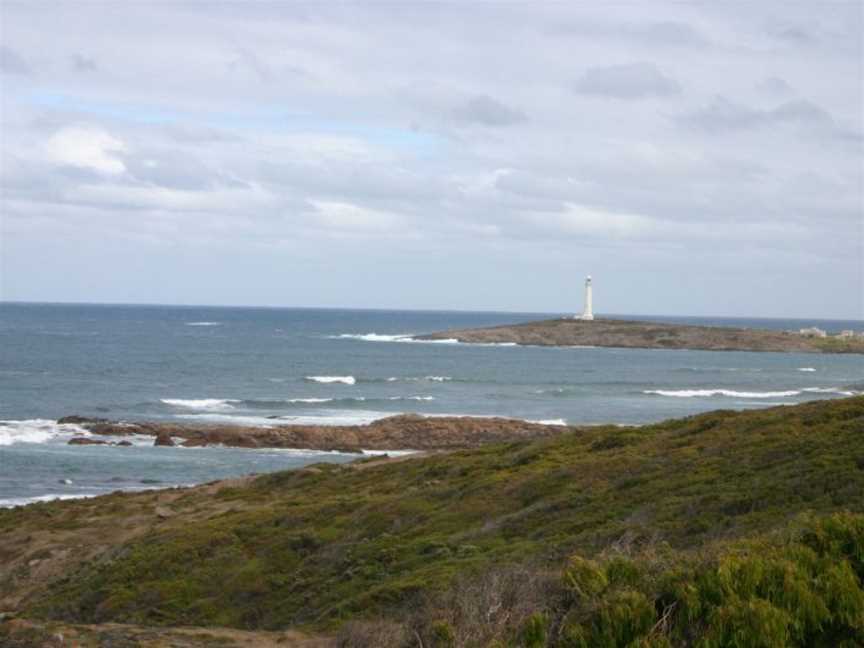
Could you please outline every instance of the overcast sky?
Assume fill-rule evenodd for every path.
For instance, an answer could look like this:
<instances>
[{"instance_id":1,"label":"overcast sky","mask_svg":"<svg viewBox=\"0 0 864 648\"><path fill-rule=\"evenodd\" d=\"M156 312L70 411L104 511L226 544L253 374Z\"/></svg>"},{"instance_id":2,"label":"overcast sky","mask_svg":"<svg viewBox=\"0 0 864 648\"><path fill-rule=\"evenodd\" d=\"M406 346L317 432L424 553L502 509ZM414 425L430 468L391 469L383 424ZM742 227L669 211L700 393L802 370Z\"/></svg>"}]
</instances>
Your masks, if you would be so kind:
<instances>
[{"instance_id":1,"label":"overcast sky","mask_svg":"<svg viewBox=\"0 0 864 648\"><path fill-rule=\"evenodd\" d=\"M594 275L595 311L611 313L864 318L864 191L862 143L862 2L611 3L461 2L320 3L2 2L0 12L2 107L2 225L0 295L5 300L552 311L581 310L583 277Z\"/></svg>"}]
</instances>

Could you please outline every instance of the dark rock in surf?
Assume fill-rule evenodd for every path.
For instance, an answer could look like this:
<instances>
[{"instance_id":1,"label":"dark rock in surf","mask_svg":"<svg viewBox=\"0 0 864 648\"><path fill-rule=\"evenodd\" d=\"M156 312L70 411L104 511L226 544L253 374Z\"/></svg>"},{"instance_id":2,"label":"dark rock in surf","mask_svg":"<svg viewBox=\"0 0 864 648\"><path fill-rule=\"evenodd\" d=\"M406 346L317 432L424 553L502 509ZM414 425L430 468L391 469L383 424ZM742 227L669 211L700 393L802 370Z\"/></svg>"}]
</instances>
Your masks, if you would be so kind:
<instances>
[{"instance_id":1,"label":"dark rock in surf","mask_svg":"<svg viewBox=\"0 0 864 648\"><path fill-rule=\"evenodd\" d=\"M165 446L167 447L176 445L170 434L171 433L160 431L157 435L154 442L154 446Z\"/></svg>"},{"instance_id":2,"label":"dark rock in surf","mask_svg":"<svg viewBox=\"0 0 864 648\"><path fill-rule=\"evenodd\" d=\"M109 445L108 441L102 440L94 439L86 437L72 437L67 443L67 445Z\"/></svg>"}]
</instances>

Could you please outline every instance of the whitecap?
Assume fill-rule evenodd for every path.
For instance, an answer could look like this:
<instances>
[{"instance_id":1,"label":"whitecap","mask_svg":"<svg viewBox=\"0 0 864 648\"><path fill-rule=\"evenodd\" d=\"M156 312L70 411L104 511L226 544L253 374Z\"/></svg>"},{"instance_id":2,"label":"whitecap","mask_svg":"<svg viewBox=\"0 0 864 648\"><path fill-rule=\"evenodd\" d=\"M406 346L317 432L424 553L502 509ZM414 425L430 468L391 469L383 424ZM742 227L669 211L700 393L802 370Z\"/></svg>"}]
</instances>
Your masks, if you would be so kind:
<instances>
[{"instance_id":1,"label":"whitecap","mask_svg":"<svg viewBox=\"0 0 864 648\"><path fill-rule=\"evenodd\" d=\"M398 414L394 412L368 411L364 410L326 410L314 415L285 415L274 418L258 416L230 415L216 414L217 413L179 415L178 418L190 420L199 420L222 423L232 423L257 427L271 427L285 425L310 425L335 426L364 425L380 419L390 417Z\"/></svg>"},{"instance_id":2,"label":"whitecap","mask_svg":"<svg viewBox=\"0 0 864 648\"><path fill-rule=\"evenodd\" d=\"M349 339L373 342L391 342L406 343L429 344L460 344L459 340L454 338L438 339L420 339L414 338L412 334L402 334L392 335L378 334L373 332L364 334L343 334L332 336L328 336L332 339Z\"/></svg>"},{"instance_id":3,"label":"whitecap","mask_svg":"<svg viewBox=\"0 0 864 648\"><path fill-rule=\"evenodd\" d=\"M802 391L810 393L833 394L847 396L857 395L859 392L833 387L811 387L802 389Z\"/></svg>"},{"instance_id":4,"label":"whitecap","mask_svg":"<svg viewBox=\"0 0 864 648\"><path fill-rule=\"evenodd\" d=\"M40 502L48 502L60 500L82 499L87 498L97 497L100 493L78 494L52 494L38 496L28 497L6 498L0 499L0 508L10 508Z\"/></svg>"},{"instance_id":5,"label":"whitecap","mask_svg":"<svg viewBox=\"0 0 864 648\"><path fill-rule=\"evenodd\" d=\"M395 401L431 401L436 399L432 396L394 396L388 398L388 400Z\"/></svg>"},{"instance_id":6,"label":"whitecap","mask_svg":"<svg viewBox=\"0 0 864 648\"><path fill-rule=\"evenodd\" d=\"M795 396L801 394L800 390L773 391L759 392L748 392L723 389L688 389L683 390L646 390L642 392L645 394L682 398L705 397L724 396L738 398L754 398L752 399L787 397Z\"/></svg>"},{"instance_id":7,"label":"whitecap","mask_svg":"<svg viewBox=\"0 0 864 648\"><path fill-rule=\"evenodd\" d=\"M815 368L811 367L801 367L803 368L798 368L798 371L803 372L815 372L816 370Z\"/></svg>"},{"instance_id":8,"label":"whitecap","mask_svg":"<svg viewBox=\"0 0 864 648\"><path fill-rule=\"evenodd\" d=\"M56 440L67 440L73 436L91 436L88 431L76 424L59 424L55 421L46 419L30 419L26 420L10 420L0 421L0 446L7 446L18 443L44 443Z\"/></svg>"},{"instance_id":9,"label":"whitecap","mask_svg":"<svg viewBox=\"0 0 864 648\"><path fill-rule=\"evenodd\" d=\"M348 385L354 385L356 381L355 377L351 376L307 376L305 380L321 383L340 383Z\"/></svg>"},{"instance_id":10,"label":"whitecap","mask_svg":"<svg viewBox=\"0 0 864 648\"><path fill-rule=\"evenodd\" d=\"M221 399L205 398L203 399L160 399L162 403L175 407L187 409L193 409L215 411L220 411L234 409L234 406L230 404L241 402L237 399Z\"/></svg>"},{"instance_id":11,"label":"whitecap","mask_svg":"<svg viewBox=\"0 0 864 648\"><path fill-rule=\"evenodd\" d=\"M198 321L194 322L186 322L185 325L188 326L199 326L201 327L220 326L222 322L207 321Z\"/></svg>"}]
</instances>

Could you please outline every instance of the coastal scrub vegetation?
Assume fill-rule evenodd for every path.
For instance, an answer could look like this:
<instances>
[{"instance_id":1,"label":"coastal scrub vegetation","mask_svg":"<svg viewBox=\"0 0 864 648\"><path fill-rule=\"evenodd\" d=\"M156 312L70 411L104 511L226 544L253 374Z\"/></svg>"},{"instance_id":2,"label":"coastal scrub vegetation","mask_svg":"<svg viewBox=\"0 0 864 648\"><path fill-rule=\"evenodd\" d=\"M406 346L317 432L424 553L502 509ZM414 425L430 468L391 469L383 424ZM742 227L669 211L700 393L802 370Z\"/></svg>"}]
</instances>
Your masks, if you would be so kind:
<instances>
[{"instance_id":1,"label":"coastal scrub vegetation","mask_svg":"<svg viewBox=\"0 0 864 648\"><path fill-rule=\"evenodd\" d=\"M718 411L642 427L575 428L556 437L432 455L411 460L321 464L303 470L274 473L230 486L207 486L176 492L168 513L153 522L153 494L115 495L97 500L44 504L0 512L0 567L11 558L3 539L48 537L70 549L85 530L101 529L104 549L68 566L54 578L39 580L27 554L15 572L0 573L0 598L25 587L19 609L30 617L81 623L120 622L159 626L197 625L269 630L295 627L337 633L343 646L639 646L764 647L783 646L856 646L864 640L864 396L746 412Z\"/></svg>"}]
</instances>

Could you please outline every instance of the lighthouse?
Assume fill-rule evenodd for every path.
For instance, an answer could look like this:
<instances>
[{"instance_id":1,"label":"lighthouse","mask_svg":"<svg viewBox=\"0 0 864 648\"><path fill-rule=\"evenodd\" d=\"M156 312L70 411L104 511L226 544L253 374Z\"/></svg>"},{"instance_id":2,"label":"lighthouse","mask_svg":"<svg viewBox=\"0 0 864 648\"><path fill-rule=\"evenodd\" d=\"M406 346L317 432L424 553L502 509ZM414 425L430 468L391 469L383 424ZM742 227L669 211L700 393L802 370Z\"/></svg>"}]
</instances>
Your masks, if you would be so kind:
<instances>
[{"instance_id":1,"label":"lighthouse","mask_svg":"<svg viewBox=\"0 0 864 648\"><path fill-rule=\"evenodd\" d=\"M592 280L590 275L586 277L585 284L585 288L584 309L582 315L575 318L578 319L590 321L594 319L593 312Z\"/></svg>"}]
</instances>

